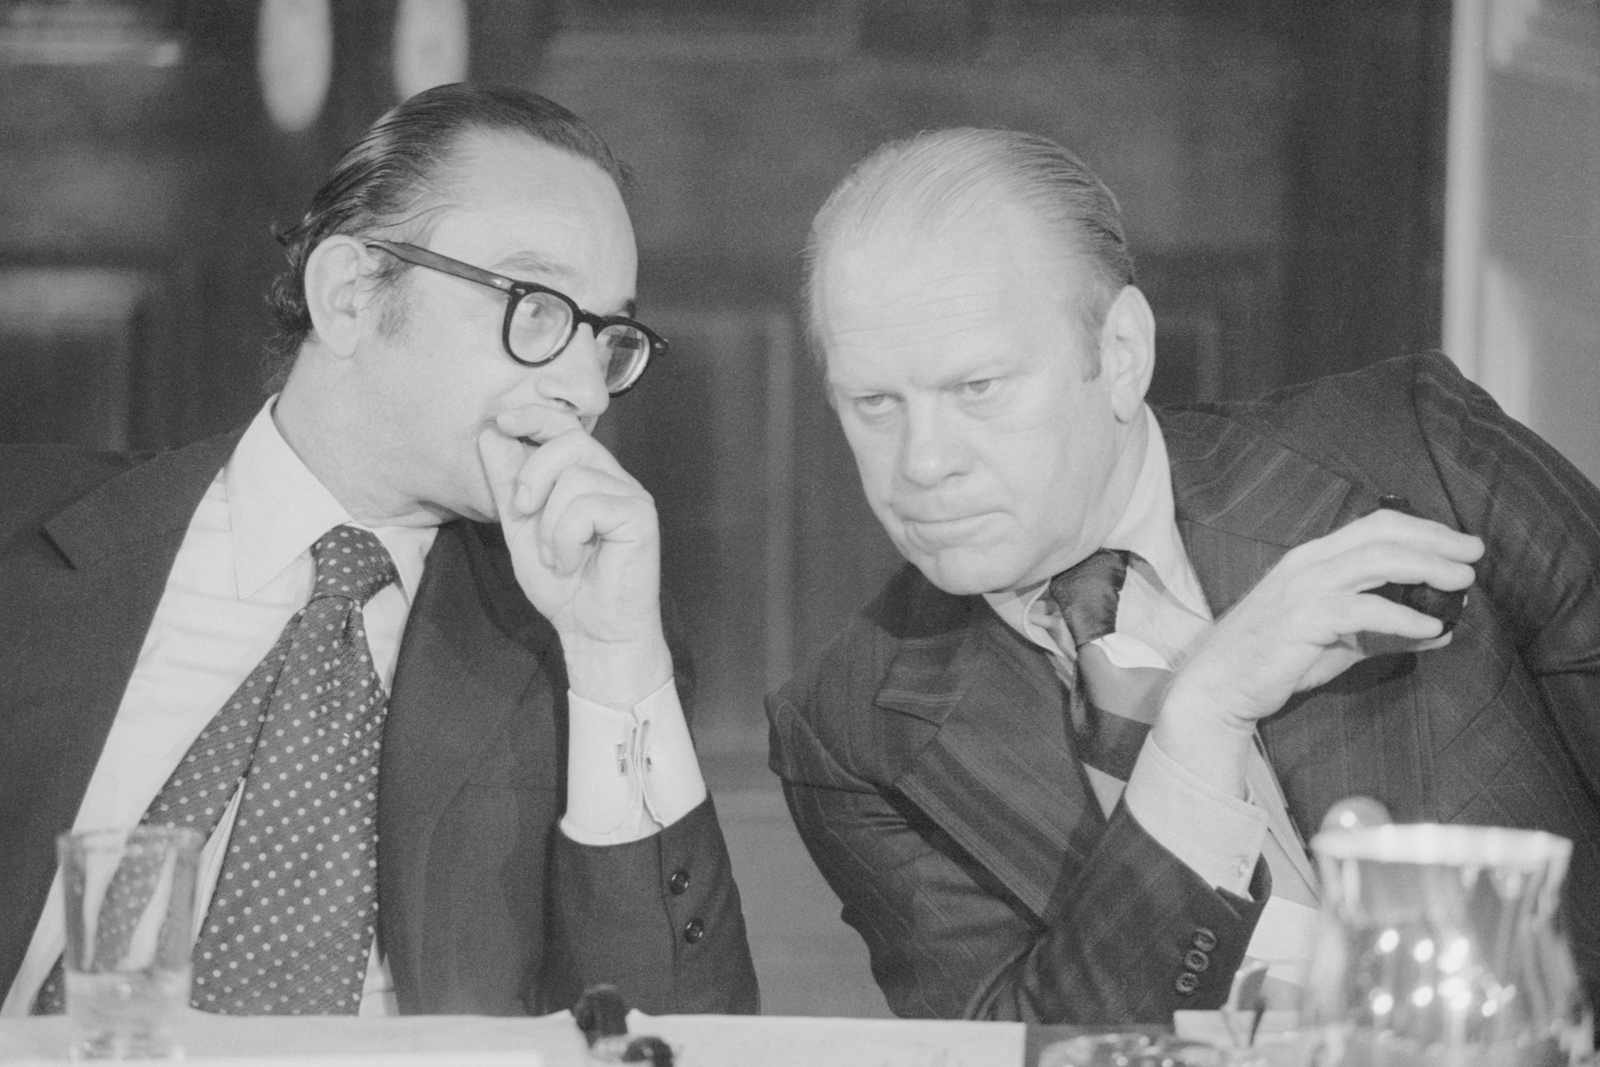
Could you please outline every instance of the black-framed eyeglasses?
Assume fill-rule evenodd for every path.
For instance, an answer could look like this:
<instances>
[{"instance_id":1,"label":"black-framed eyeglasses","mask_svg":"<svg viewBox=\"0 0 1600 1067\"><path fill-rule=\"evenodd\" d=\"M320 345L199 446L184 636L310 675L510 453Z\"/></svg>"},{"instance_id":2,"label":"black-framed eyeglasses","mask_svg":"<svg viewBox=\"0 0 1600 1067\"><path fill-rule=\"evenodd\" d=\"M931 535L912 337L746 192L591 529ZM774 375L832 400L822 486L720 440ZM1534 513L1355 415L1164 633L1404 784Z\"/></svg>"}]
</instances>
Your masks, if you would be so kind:
<instances>
[{"instance_id":1,"label":"black-framed eyeglasses","mask_svg":"<svg viewBox=\"0 0 1600 1067\"><path fill-rule=\"evenodd\" d=\"M554 361L567 347L580 325L589 325L606 356L605 381L608 392L615 397L635 385L653 359L667 353L667 340L633 319L622 316L597 316L582 309L570 297L545 285L508 278L412 244L368 238L365 245L385 251L403 261L491 287L506 294L507 302L501 339L506 352L514 361L533 368Z\"/></svg>"}]
</instances>

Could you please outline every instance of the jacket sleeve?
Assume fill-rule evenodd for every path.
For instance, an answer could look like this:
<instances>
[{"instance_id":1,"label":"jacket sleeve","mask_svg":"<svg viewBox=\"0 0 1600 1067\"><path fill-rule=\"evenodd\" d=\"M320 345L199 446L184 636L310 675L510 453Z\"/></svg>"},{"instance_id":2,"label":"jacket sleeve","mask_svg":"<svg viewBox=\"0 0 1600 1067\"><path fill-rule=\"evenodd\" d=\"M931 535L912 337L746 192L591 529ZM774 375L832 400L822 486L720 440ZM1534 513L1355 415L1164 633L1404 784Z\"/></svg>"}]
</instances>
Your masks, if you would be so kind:
<instances>
[{"instance_id":1,"label":"jacket sleeve","mask_svg":"<svg viewBox=\"0 0 1600 1067\"><path fill-rule=\"evenodd\" d=\"M1217 892L1153 840L1120 805L1084 864L1065 866L1045 916L1037 917L889 786L873 786L848 771L824 749L799 710L780 693L769 700L774 764L785 776L784 793L803 841L843 905L842 918L863 936L874 975L896 1014L917 1017L1002 1019L1049 1023L1169 1023L1175 1009L1220 1007L1263 905ZM1252 900L1265 902L1271 890L1266 864L1259 863L1251 887Z\"/></svg>"},{"instance_id":2,"label":"jacket sleeve","mask_svg":"<svg viewBox=\"0 0 1600 1067\"><path fill-rule=\"evenodd\" d=\"M537 1014L571 1007L585 987L600 982L612 982L629 1005L652 1014L705 1013L756 1013L759 1009L759 996L736 884L712 801L708 800L658 834L624 845L586 846L555 833L549 955L545 980L539 984L542 1003L530 1006Z\"/></svg>"},{"instance_id":3,"label":"jacket sleeve","mask_svg":"<svg viewBox=\"0 0 1600 1067\"><path fill-rule=\"evenodd\" d=\"M1538 436L1504 414L1487 394L1461 377L1442 356L1419 360L1411 397L1428 453L1459 527L1484 539L1485 549L1470 596L1483 596L1503 636L1504 654L1517 662L1504 671L1494 706L1526 707L1543 721L1521 722L1508 715L1491 720L1503 742L1479 762L1488 781L1495 762L1514 754L1520 759L1521 781L1498 783L1495 793L1477 801L1477 818L1503 825L1541 826L1574 840L1573 859L1563 886L1564 922L1589 1001L1600 1002L1600 735L1600 490ZM1488 647L1482 654L1492 664L1497 650ZM1492 722L1474 709L1474 724Z\"/></svg>"},{"instance_id":4,"label":"jacket sleeve","mask_svg":"<svg viewBox=\"0 0 1600 1067\"><path fill-rule=\"evenodd\" d=\"M1420 361L1412 393L1417 415L1433 463L1461 528L1484 539L1487 551L1477 565L1476 583L1500 614L1592 796L1600 796L1600 490L1551 446L1505 414L1487 393L1464 379L1442 356Z\"/></svg>"}]
</instances>

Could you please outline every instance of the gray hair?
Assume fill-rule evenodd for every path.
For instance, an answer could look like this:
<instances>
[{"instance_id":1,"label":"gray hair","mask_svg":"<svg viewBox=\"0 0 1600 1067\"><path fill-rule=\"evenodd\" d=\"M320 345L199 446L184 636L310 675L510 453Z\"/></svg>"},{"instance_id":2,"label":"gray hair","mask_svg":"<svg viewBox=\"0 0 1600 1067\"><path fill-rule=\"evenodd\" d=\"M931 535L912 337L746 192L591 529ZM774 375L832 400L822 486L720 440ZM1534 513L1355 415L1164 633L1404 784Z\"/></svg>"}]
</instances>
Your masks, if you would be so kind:
<instances>
[{"instance_id":1,"label":"gray hair","mask_svg":"<svg viewBox=\"0 0 1600 1067\"><path fill-rule=\"evenodd\" d=\"M1098 374L1098 346L1093 344L1113 298L1136 279L1119 206L1112 192L1076 155L1046 137L1024 132L968 128L926 132L883 145L855 167L828 198L813 221L805 252L808 332L816 358L823 359L818 305L820 264L826 252L842 238L868 236L885 224L927 227L992 211L996 203L1009 203L1033 214L1046 241L1060 250L1064 264L1085 266L1091 283L1076 295L1077 313L1091 343L1089 377Z\"/></svg>"}]
</instances>

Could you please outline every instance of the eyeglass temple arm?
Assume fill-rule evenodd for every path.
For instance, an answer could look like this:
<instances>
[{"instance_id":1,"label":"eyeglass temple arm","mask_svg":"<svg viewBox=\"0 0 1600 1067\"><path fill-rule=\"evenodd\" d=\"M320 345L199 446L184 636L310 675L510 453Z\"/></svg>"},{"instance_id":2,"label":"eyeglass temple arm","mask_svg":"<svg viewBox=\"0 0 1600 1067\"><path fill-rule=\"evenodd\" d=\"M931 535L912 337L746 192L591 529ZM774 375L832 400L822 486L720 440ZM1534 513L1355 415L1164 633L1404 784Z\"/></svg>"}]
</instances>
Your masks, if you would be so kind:
<instances>
[{"instance_id":1,"label":"eyeglass temple arm","mask_svg":"<svg viewBox=\"0 0 1600 1067\"><path fill-rule=\"evenodd\" d=\"M418 246L373 239L366 242L369 246L377 247L389 252L403 261L426 267L492 287L498 290L509 292L515 284L513 280L490 272L466 263L443 256Z\"/></svg>"}]
</instances>

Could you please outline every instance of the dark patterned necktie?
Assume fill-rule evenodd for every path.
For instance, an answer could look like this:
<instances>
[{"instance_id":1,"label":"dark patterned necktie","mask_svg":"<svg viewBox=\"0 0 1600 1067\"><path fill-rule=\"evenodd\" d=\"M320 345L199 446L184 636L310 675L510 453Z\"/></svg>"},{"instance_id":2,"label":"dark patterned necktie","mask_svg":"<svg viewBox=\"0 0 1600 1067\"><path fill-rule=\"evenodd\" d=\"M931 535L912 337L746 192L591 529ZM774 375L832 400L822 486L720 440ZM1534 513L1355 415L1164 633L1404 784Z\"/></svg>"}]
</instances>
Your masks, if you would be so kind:
<instances>
[{"instance_id":1,"label":"dark patterned necktie","mask_svg":"<svg viewBox=\"0 0 1600 1067\"><path fill-rule=\"evenodd\" d=\"M1121 667L1113 664L1098 641L1115 630L1118 600L1130 561L1139 557L1128 551L1101 549L1052 579L1048 590L1075 642L1078 685L1071 686L1070 705L1071 728L1081 761L1126 783L1172 678L1172 671L1156 667Z\"/></svg>"},{"instance_id":2,"label":"dark patterned necktie","mask_svg":"<svg viewBox=\"0 0 1600 1067\"><path fill-rule=\"evenodd\" d=\"M360 608L395 577L394 563L372 532L340 525L312 546L317 576L311 600L285 627L274 646L201 733L145 813L144 823L190 826L210 836L243 778L243 792L212 901L194 950L193 1005L203 1010L228 1014L351 1014L359 1008L367 959L376 922L376 789L382 725L387 699L371 660ZM35 1013L61 1011L60 962L35 999Z\"/></svg>"}]
</instances>

